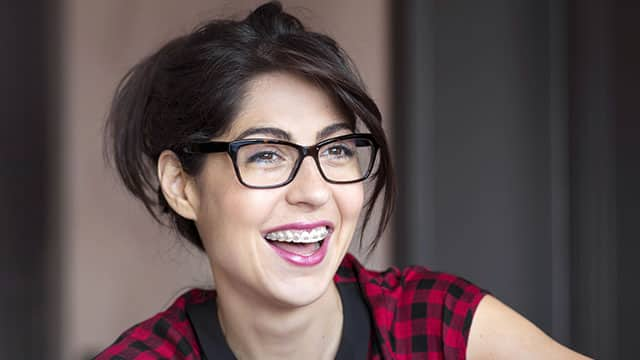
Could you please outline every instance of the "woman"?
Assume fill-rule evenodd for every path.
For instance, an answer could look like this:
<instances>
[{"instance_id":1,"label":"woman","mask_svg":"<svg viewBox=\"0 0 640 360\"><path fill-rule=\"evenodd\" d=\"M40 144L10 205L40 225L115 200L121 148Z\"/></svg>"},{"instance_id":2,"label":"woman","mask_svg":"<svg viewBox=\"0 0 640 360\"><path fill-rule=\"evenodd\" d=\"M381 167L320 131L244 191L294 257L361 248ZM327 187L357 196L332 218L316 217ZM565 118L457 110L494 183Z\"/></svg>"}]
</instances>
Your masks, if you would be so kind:
<instances>
[{"instance_id":1,"label":"woman","mask_svg":"<svg viewBox=\"0 0 640 360\"><path fill-rule=\"evenodd\" d=\"M417 267L378 273L365 270L347 251L361 215L364 227L369 226L374 203L379 197L385 202L373 247L389 220L394 197L390 158L378 108L368 96L349 59L331 38L305 30L302 24L274 2L259 7L243 21L214 21L185 36L173 40L131 70L118 88L107 125L107 138L115 164L127 188L142 201L156 220L168 219L178 232L208 255L216 291L190 290L163 312L127 330L114 344L102 352L96 359L385 359L582 358L544 335L540 330L491 296L463 279ZM366 193L365 183L372 185Z\"/></svg>"}]
</instances>

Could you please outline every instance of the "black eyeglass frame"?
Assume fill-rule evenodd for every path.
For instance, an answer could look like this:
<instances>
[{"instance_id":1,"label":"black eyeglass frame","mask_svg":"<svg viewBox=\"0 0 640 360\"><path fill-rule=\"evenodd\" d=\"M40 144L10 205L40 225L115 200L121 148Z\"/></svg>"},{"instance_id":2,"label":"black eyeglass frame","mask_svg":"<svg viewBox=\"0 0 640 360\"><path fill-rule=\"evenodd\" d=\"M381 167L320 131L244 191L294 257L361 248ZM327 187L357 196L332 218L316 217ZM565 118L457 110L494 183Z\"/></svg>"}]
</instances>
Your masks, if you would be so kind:
<instances>
[{"instance_id":1,"label":"black eyeglass frame","mask_svg":"<svg viewBox=\"0 0 640 360\"><path fill-rule=\"evenodd\" d=\"M314 145L308 146L304 146L287 141L272 139L244 139L227 142L215 141L199 143L192 143L187 145L182 149L186 153L198 153L202 154L213 153L227 152L232 160L237 179L246 187L256 189L268 189L281 187L291 183L297 174L304 158L310 156L313 158L321 175L325 181L334 184L345 184L356 183L365 180L370 176L374 166L379 147L372 135L367 133L355 133L326 139ZM263 186L250 185L244 182L240 174L240 170L237 164L237 155L240 148L252 144L277 144L290 146L298 150L299 155L294 165L288 178L283 182L275 185ZM372 154L368 167L361 177L355 180L343 181L338 181L327 178L320 164L319 157L320 148L330 143L351 139L361 139L369 142L372 147Z\"/></svg>"}]
</instances>

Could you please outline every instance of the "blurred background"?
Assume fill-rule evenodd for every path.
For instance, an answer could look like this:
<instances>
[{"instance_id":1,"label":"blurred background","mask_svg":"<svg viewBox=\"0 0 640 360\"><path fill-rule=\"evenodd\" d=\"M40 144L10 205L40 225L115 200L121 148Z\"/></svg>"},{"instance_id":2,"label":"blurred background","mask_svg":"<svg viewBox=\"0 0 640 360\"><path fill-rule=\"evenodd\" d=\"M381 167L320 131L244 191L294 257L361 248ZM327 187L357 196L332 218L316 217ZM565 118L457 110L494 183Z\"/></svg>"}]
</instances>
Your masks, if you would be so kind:
<instances>
[{"instance_id":1,"label":"blurred background","mask_svg":"<svg viewBox=\"0 0 640 360\"><path fill-rule=\"evenodd\" d=\"M640 96L640 4L630 0L450 0L324 0L284 0L284 7L313 29L333 36L352 56L384 116L393 147L400 192L395 221L378 248L369 258L352 249L368 266L378 269L393 265L420 264L462 276L487 289L565 345L601 359L632 358L638 322L640 255L640 129L638 103ZM168 40L211 18L242 17L263 1L33 0L2 5L0 16L1 173L0 206L3 232L0 245L0 341L5 359L85 359L111 343L123 330L161 310L188 287L212 285L206 258L151 220L141 205L132 200L102 158L102 128L116 84L132 65Z\"/></svg>"}]
</instances>

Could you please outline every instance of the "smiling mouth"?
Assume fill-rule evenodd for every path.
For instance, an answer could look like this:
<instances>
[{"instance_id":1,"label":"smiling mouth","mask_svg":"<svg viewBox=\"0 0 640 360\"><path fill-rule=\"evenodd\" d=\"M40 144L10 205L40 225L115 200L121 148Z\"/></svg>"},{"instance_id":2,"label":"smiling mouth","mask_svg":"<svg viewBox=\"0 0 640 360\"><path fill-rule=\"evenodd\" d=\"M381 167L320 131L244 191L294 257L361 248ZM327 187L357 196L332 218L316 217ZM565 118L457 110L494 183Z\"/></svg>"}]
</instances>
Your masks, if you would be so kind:
<instances>
[{"instance_id":1,"label":"smiling mouth","mask_svg":"<svg viewBox=\"0 0 640 360\"><path fill-rule=\"evenodd\" d=\"M271 245L287 252L302 256L309 256L313 254L321 248L324 241L330 233L329 227L323 225L308 229L302 230L292 229L280 230L267 233L264 237Z\"/></svg>"}]
</instances>

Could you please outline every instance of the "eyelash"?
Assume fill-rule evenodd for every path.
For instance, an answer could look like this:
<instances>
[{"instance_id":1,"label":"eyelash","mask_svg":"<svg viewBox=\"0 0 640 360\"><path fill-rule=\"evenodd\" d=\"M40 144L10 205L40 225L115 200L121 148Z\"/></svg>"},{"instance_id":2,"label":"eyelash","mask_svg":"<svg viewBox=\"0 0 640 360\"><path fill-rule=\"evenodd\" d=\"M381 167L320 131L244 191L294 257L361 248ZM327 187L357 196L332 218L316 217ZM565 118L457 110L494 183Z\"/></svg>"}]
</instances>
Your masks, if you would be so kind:
<instances>
[{"instance_id":1,"label":"eyelash","mask_svg":"<svg viewBox=\"0 0 640 360\"><path fill-rule=\"evenodd\" d=\"M332 146L326 149L326 152L331 152L331 150L335 149L339 149L341 152L341 154L335 156L344 157L349 157L353 156L353 151L348 147L343 144L332 144ZM328 155L333 155L329 153Z\"/></svg>"},{"instance_id":2,"label":"eyelash","mask_svg":"<svg viewBox=\"0 0 640 360\"><path fill-rule=\"evenodd\" d=\"M282 156L280 155L275 151L260 151L250 156L247 160L247 162L252 163L273 163L277 161L272 158L268 159L263 159L264 155L270 155L271 157L276 156L282 160Z\"/></svg>"}]
</instances>

